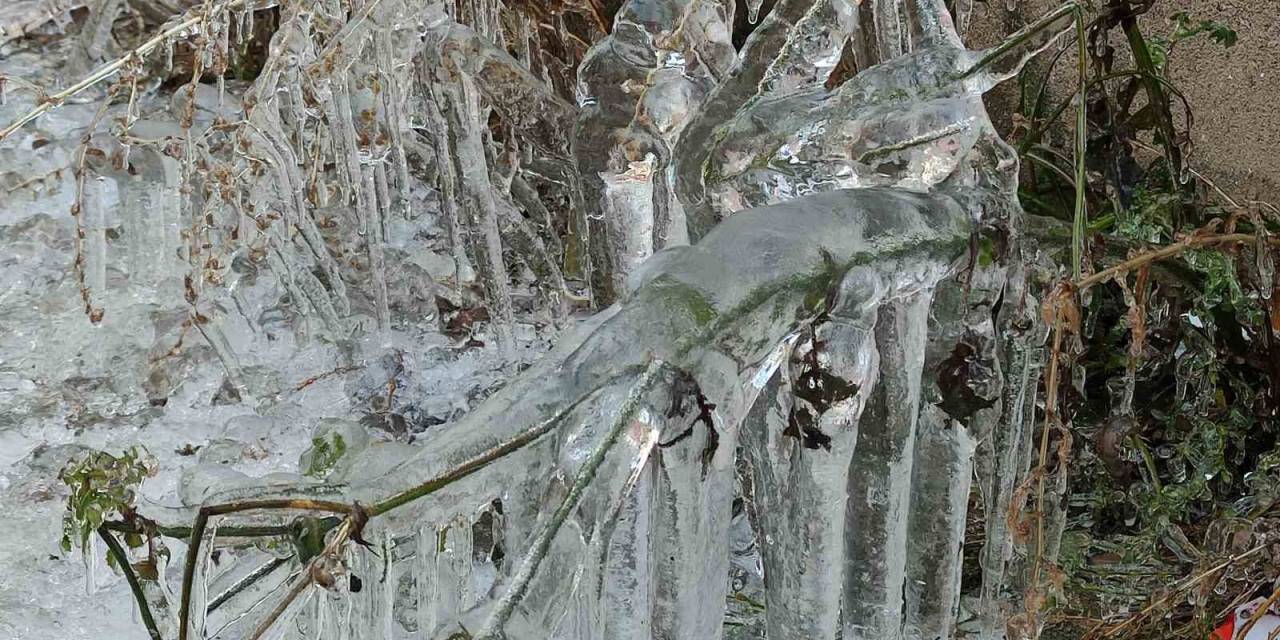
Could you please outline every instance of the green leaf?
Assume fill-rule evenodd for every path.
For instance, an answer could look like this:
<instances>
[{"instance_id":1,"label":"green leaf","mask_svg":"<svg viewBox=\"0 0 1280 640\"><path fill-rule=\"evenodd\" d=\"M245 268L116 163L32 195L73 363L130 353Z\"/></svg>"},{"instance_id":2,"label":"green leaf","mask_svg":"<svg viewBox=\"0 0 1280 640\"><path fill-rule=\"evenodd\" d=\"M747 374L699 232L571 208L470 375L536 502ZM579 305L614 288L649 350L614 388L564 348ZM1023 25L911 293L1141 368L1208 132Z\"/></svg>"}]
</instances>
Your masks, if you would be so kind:
<instances>
[{"instance_id":1,"label":"green leaf","mask_svg":"<svg viewBox=\"0 0 1280 640\"><path fill-rule=\"evenodd\" d=\"M59 473L60 478L70 490L64 515L61 547L68 553L75 544L83 547L87 545L89 537L107 520L132 512L138 488L143 480L155 473L155 461L144 448L134 446L117 456L101 451L92 451L80 458L69 461ZM131 547L142 546L143 538L136 534L129 534L125 539ZM109 556L109 561L114 568L114 562Z\"/></svg>"},{"instance_id":2,"label":"green leaf","mask_svg":"<svg viewBox=\"0 0 1280 640\"><path fill-rule=\"evenodd\" d=\"M334 468L347 450L347 446L343 437L337 433L331 433L326 436L315 437L312 441L312 457L308 468L304 471L304 475L315 477L322 477Z\"/></svg>"}]
</instances>

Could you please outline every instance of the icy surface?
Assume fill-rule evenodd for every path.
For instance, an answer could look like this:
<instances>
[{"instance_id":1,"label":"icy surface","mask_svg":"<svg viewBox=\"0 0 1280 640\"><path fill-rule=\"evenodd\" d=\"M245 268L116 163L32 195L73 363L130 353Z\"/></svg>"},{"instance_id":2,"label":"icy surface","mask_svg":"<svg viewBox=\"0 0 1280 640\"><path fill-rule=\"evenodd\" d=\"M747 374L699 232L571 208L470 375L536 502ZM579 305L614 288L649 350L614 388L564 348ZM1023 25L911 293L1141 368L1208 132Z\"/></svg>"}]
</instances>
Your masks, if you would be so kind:
<instances>
[{"instance_id":1,"label":"icy surface","mask_svg":"<svg viewBox=\"0 0 1280 640\"><path fill-rule=\"evenodd\" d=\"M352 328L359 339L335 342L322 338L324 314L303 311L292 286L266 265L239 255L231 257L229 295L217 307L225 314L198 328L185 323L191 308L184 303L176 161L146 149L135 149L130 157L137 174L104 176L86 196L100 200L98 217L86 223L99 244L88 256L94 303L106 311L96 327L86 318L74 269L73 175L70 169L81 129L90 121L97 104L68 104L0 145L0 391L0 502L14 525L0 529L0 629L1 638L130 638L143 632L121 577L106 568L99 543L93 586L86 592L86 567L78 550L66 555L58 546L65 491L56 475L68 459L93 448L116 452L141 441L158 458L160 474L143 484L144 500L175 506L202 499L205 487L223 491L232 483L257 484L262 476L300 472L299 459L325 420L344 419L372 437L374 450L418 438L431 426L456 421L506 379L510 365L481 323L475 335L444 336L435 295L453 296L445 279L453 262L428 193L411 192L412 211L386 219L387 302L390 330L379 332L373 284L358 280L351 297L366 302L334 320ZM553 329L536 329L544 320L524 318L517 321L518 358L529 359L543 350ZM34 54L16 54L5 59L5 71L51 82L53 73ZM141 137L174 121L164 104L146 101L134 133ZM7 122L31 105L30 97L11 91L0 120ZM167 541L179 562L184 545ZM465 344L473 336L485 345Z\"/></svg>"},{"instance_id":2,"label":"icy surface","mask_svg":"<svg viewBox=\"0 0 1280 640\"><path fill-rule=\"evenodd\" d=\"M972 481L987 513L1004 514L1025 468L1038 358L1015 203L1017 160L990 127L980 97L1046 41L1034 38L994 59L963 49L940 0L778 1L764 17L748 2L753 34L735 51L731 3L708 0L628 0L566 78L529 19L492 0L346 3L335 0L282 6L269 60L253 83L192 84L97 111L103 94L88 92L0 142L0 328L0 464L0 496L22 525L0 531L0 635L77 638L138 632L127 591L95 552L65 555L56 547L62 502L57 470L77 452L147 443L162 471L144 484L140 512L166 526L187 525L198 506L253 496L319 496L368 506L502 449L500 460L372 520L364 539L314 561L336 579L329 590L311 586L286 610L269 637L720 638L928 640L953 637L960 599L960 552ZM232 515L212 523L195 566L193 636L247 638L302 568L292 546L230 539L218 527L294 522L289 512ZM1017 573L1017 552L997 516L987 535L977 623L983 637L996 637ZM147 594L166 634L175 635L184 543L170 538L171 558ZM59 85L49 52L13 54L5 63L31 82ZM232 20L252 20L251 10L210 17L198 58L217 62ZM28 91L0 106L0 122L9 122L34 104ZM597 307L589 319L569 315L573 303ZM966 251L998 245L983 261Z\"/></svg>"}]
</instances>

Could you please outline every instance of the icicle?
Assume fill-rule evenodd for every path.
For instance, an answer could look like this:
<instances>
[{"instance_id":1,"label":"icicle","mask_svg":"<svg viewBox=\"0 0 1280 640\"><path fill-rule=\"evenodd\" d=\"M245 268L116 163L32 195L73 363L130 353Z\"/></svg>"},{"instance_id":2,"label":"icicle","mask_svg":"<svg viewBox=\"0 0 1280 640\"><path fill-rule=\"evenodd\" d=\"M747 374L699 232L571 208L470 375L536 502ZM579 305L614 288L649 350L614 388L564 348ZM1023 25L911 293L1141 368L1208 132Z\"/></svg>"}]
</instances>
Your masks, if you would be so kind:
<instances>
[{"instance_id":1,"label":"icicle","mask_svg":"<svg viewBox=\"0 0 1280 640\"><path fill-rule=\"evenodd\" d=\"M601 213L608 231L609 243L614 247L613 256L617 262L614 266L615 289L622 290L625 285L626 277L654 253L653 236L655 222L654 201L654 174L656 158L650 153L644 160L630 163L624 172L602 174L604 189Z\"/></svg>"},{"instance_id":2,"label":"icicle","mask_svg":"<svg viewBox=\"0 0 1280 640\"><path fill-rule=\"evenodd\" d=\"M393 562L393 539L390 529L383 529L381 552L381 562L368 562L369 569L374 569L380 564L382 574L380 578L381 590L375 609L380 618L380 626L383 638L394 638L395 610L397 591L400 581L401 564ZM361 636L357 634L353 640L357 640ZM369 574L368 578L372 581L373 576Z\"/></svg>"},{"instance_id":3,"label":"icicle","mask_svg":"<svg viewBox=\"0 0 1280 640\"><path fill-rule=\"evenodd\" d=\"M133 155L132 166L138 175L122 175L122 201L120 209L129 259L129 281L136 296L153 299L172 294L178 280L174 275L178 268L174 256L174 250L180 243L178 208L179 168L175 160L155 151L143 150Z\"/></svg>"},{"instance_id":4,"label":"icicle","mask_svg":"<svg viewBox=\"0 0 1280 640\"><path fill-rule=\"evenodd\" d=\"M85 270L85 283L96 303L95 308L108 298L106 273L108 250L106 236L108 225L107 217L110 206L108 199L112 191L113 184L108 184L108 178L101 176L93 176L85 180L81 213L84 223L84 251L86 263Z\"/></svg>"},{"instance_id":5,"label":"icicle","mask_svg":"<svg viewBox=\"0 0 1280 640\"><path fill-rule=\"evenodd\" d=\"M463 519L455 519L441 526L429 528L419 536L424 539L419 543L420 562L425 561L426 566L414 574L420 579L426 579L427 590L419 592L420 621L418 630L426 637L435 637L442 631L456 631L446 626L456 620L470 598L468 586L471 560L471 524Z\"/></svg>"},{"instance_id":6,"label":"icicle","mask_svg":"<svg viewBox=\"0 0 1280 640\"><path fill-rule=\"evenodd\" d=\"M968 34L969 27L974 11L974 0L956 0L954 11L955 17L954 19L956 32L961 39L965 38Z\"/></svg>"},{"instance_id":7,"label":"icicle","mask_svg":"<svg viewBox=\"0 0 1280 640\"><path fill-rule=\"evenodd\" d=\"M235 43L238 48L243 46L246 41L246 35L248 31L247 23L253 10L251 7L242 9L232 12L236 19L236 36Z\"/></svg>"},{"instance_id":8,"label":"icicle","mask_svg":"<svg viewBox=\"0 0 1280 640\"><path fill-rule=\"evenodd\" d=\"M375 192L373 169L368 165L363 165L361 169L363 176L361 190L364 195L356 199L364 205L360 212L362 230L369 260L369 274L372 285L377 327L383 334L385 340L390 327L390 318L386 279L386 268L383 253L384 238L382 208Z\"/></svg>"},{"instance_id":9,"label":"icicle","mask_svg":"<svg viewBox=\"0 0 1280 640\"><path fill-rule=\"evenodd\" d=\"M334 74L330 85L332 96L332 102L326 102L326 115L330 127L334 134L331 139L332 147L331 151L338 167L339 187L345 201L355 203L358 209L363 209L365 205L361 200L361 191L362 175L360 167L360 152L353 117L353 111L349 91L350 81L346 73Z\"/></svg>"},{"instance_id":10,"label":"icicle","mask_svg":"<svg viewBox=\"0 0 1280 640\"><path fill-rule=\"evenodd\" d=\"M1257 224L1255 252L1255 259L1258 276L1258 292L1262 300L1270 302L1272 295L1272 284L1276 282L1276 270L1274 254L1268 241L1270 235L1267 230L1265 224ZM1261 223L1260 219L1255 219L1255 223Z\"/></svg>"},{"instance_id":11,"label":"icicle","mask_svg":"<svg viewBox=\"0 0 1280 640\"><path fill-rule=\"evenodd\" d=\"M218 528L218 521L209 524L206 535L207 539L200 549L200 555L197 561L197 573L193 578L194 582L191 591L189 628L193 631L192 637L199 638L205 638L205 627L207 620L207 608L209 585L214 567L212 560L212 555L216 544Z\"/></svg>"},{"instance_id":12,"label":"icicle","mask_svg":"<svg viewBox=\"0 0 1280 640\"><path fill-rule=\"evenodd\" d=\"M392 213L392 198L385 163L376 161L372 166L374 183L373 193L376 198L379 217L378 231L380 236L385 240L387 233L387 225Z\"/></svg>"},{"instance_id":13,"label":"icicle","mask_svg":"<svg viewBox=\"0 0 1280 640\"><path fill-rule=\"evenodd\" d=\"M434 637L439 624L435 606L435 593L439 586L434 574L434 567L438 550L438 543L436 537L436 530L434 526L424 526L415 533L416 547L413 572L417 602L417 621L418 633L425 637Z\"/></svg>"},{"instance_id":14,"label":"icicle","mask_svg":"<svg viewBox=\"0 0 1280 640\"><path fill-rule=\"evenodd\" d=\"M927 481L916 480L913 485L912 520L904 626L907 638L953 638L961 594L962 555L971 484L973 459L976 443L963 425L948 425L945 420L933 420L922 416L919 439L916 444L917 469L928 471Z\"/></svg>"},{"instance_id":15,"label":"icicle","mask_svg":"<svg viewBox=\"0 0 1280 640\"><path fill-rule=\"evenodd\" d=\"M520 214L515 205L504 197L498 197L496 201L501 215L500 232L504 245L511 248L535 274L544 293L548 307L556 317L564 317L568 312L565 295L568 289L556 259L548 250L538 233L534 231L528 221Z\"/></svg>"},{"instance_id":16,"label":"icicle","mask_svg":"<svg viewBox=\"0 0 1280 640\"><path fill-rule=\"evenodd\" d=\"M646 431L633 444L634 456L629 477L612 509L592 537L593 557L597 558L602 583L598 585L598 603L601 628L596 637L606 637L621 640L647 640L652 637L652 621L649 613L653 610L655 589L652 580L652 559L658 551L653 548L653 510L657 478L650 460L657 450L661 430L654 428Z\"/></svg>"},{"instance_id":17,"label":"icicle","mask_svg":"<svg viewBox=\"0 0 1280 640\"><path fill-rule=\"evenodd\" d=\"M99 542L98 538L94 535L90 535L87 540L82 546L81 553L82 562L85 568L85 589L86 595L93 596L97 590L99 557L100 550L98 546Z\"/></svg>"},{"instance_id":18,"label":"icicle","mask_svg":"<svg viewBox=\"0 0 1280 640\"><path fill-rule=\"evenodd\" d=\"M457 170L463 192L471 252L476 257L480 273L487 292L487 298L499 343L509 355L514 347L512 302L498 224L498 212L491 188L481 130L479 96L473 80L464 74L456 77L452 83L439 85L448 97L447 114Z\"/></svg>"},{"instance_id":19,"label":"icicle","mask_svg":"<svg viewBox=\"0 0 1280 640\"><path fill-rule=\"evenodd\" d=\"M645 243L651 253L656 239L681 238L684 232L671 233L672 211L678 207L667 175L671 147L680 137L690 117L718 79L730 69L734 54L724 14L710 3L675 0L655 1L633 0L622 5L615 22L620 26L587 53L579 68L579 102L582 107L576 134L576 159L584 184L588 231L592 239L593 293L600 304L613 301L634 264L635 245ZM643 162L650 166L642 170L645 196L619 199L617 187L623 183L638 187L637 168ZM645 230L627 227L627 220L646 219Z\"/></svg>"},{"instance_id":20,"label":"icicle","mask_svg":"<svg viewBox=\"0 0 1280 640\"><path fill-rule=\"evenodd\" d=\"M759 18L759 14L763 4L764 4L764 0L747 0L747 19L749 23L753 25L757 24Z\"/></svg>"},{"instance_id":21,"label":"icicle","mask_svg":"<svg viewBox=\"0 0 1280 640\"><path fill-rule=\"evenodd\" d=\"M879 56L881 60L891 60L899 57L911 50L910 41L910 32L907 28L906 20L908 12L903 0L866 0L871 3L873 18L877 35L877 42L879 46Z\"/></svg>"},{"instance_id":22,"label":"icicle","mask_svg":"<svg viewBox=\"0 0 1280 640\"><path fill-rule=\"evenodd\" d=\"M697 425L692 436L675 446L664 450L656 461L660 480L657 490L657 503L664 506L655 513L654 536L663 542L653 566L655 585L653 620L654 636L676 638L715 638L723 628L723 604L726 600L731 512L722 507L733 494L733 466L704 462L703 454L709 447L734 451L736 430L727 430L728 425L717 420L715 426ZM720 442L711 445L712 428L719 432Z\"/></svg>"},{"instance_id":23,"label":"icicle","mask_svg":"<svg viewBox=\"0 0 1280 640\"><path fill-rule=\"evenodd\" d=\"M513 177L511 188L511 195L515 202L533 218L535 230L551 258L558 265L563 258L564 250L560 242L560 238L556 230L556 222L551 212L542 202L536 190L523 178L518 174Z\"/></svg>"},{"instance_id":24,"label":"icicle","mask_svg":"<svg viewBox=\"0 0 1280 640\"><path fill-rule=\"evenodd\" d=\"M301 299L308 301L311 307L315 309L327 328L333 336L344 335L348 329L338 310L334 308L331 295L325 290L324 286L309 269L294 267L292 271L297 286L304 294Z\"/></svg>"},{"instance_id":25,"label":"icicle","mask_svg":"<svg viewBox=\"0 0 1280 640\"><path fill-rule=\"evenodd\" d=\"M244 379L243 372L239 360L221 328L212 319L200 320L193 317L192 322L204 338L206 342L214 352L223 366L230 384L239 391L243 393L245 389L243 385Z\"/></svg>"},{"instance_id":26,"label":"icicle","mask_svg":"<svg viewBox=\"0 0 1280 640\"><path fill-rule=\"evenodd\" d=\"M555 158L568 159L577 110L554 93L506 51L481 37L471 30L458 25L448 25L438 30L440 62L446 71L456 76L469 78L473 85L472 91L479 90L504 121L517 130L540 151Z\"/></svg>"},{"instance_id":27,"label":"icicle","mask_svg":"<svg viewBox=\"0 0 1280 640\"><path fill-rule=\"evenodd\" d=\"M217 107L220 111L224 107L225 86L225 77L230 61L231 50L230 43L230 33L231 29L229 12L224 11L218 21L218 30L216 42L214 46L214 59L213 72L217 75L218 89L218 100Z\"/></svg>"},{"instance_id":28,"label":"icicle","mask_svg":"<svg viewBox=\"0 0 1280 640\"><path fill-rule=\"evenodd\" d=\"M283 134L278 130L278 122L265 122L253 130L264 143L258 147L267 155L279 181L280 202L285 206L286 220L293 223L325 275L331 294L331 301L327 306L332 306L340 316L346 316L350 310L345 285L340 276L337 263L330 253L314 220L308 211L305 200L305 181L300 174L292 148L285 143Z\"/></svg>"},{"instance_id":29,"label":"icicle","mask_svg":"<svg viewBox=\"0 0 1280 640\"><path fill-rule=\"evenodd\" d=\"M379 31L374 37L374 48L378 58L378 67L385 86L382 93L385 124L390 133L390 160L394 169L396 193L395 198L395 210L406 219L410 217L410 207L409 194L410 184L407 160L403 139L403 131L409 128L410 124L403 113L404 98L401 84L392 55L393 44L391 40L391 33L387 31ZM384 176L380 183L387 182Z\"/></svg>"},{"instance_id":30,"label":"icicle","mask_svg":"<svg viewBox=\"0 0 1280 640\"><path fill-rule=\"evenodd\" d=\"M908 546L908 524L914 444L917 436L917 421L929 306L933 292L926 290L886 305L876 326L876 343L881 356L880 379L862 417L848 486L849 504L846 566L854 568L845 577L843 638L850 640L881 640L899 637L902 621Z\"/></svg>"},{"instance_id":31,"label":"icicle","mask_svg":"<svg viewBox=\"0 0 1280 640\"><path fill-rule=\"evenodd\" d=\"M425 100L424 107L427 114L427 123L434 141L433 148L436 167L437 187L440 193L441 219L448 238L448 245L454 259L457 286L464 282L472 280L473 276L466 253L466 243L462 233L463 229L459 209L460 188L453 160L455 153L448 122L439 109L444 97L441 88L429 78L422 78L429 99Z\"/></svg>"},{"instance_id":32,"label":"icicle","mask_svg":"<svg viewBox=\"0 0 1280 640\"><path fill-rule=\"evenodd\" d=\"M990 441L1001 414L999 364L991 308L1003 289L1004 280L1002 268L998 264L969 275L971 287L947 278L939 287L931 314L921 407L914 453L906 598L904 604L904 626L907 638L953 637L959 604L963 545L977 440Z\"/></svg>"}]
</instances>

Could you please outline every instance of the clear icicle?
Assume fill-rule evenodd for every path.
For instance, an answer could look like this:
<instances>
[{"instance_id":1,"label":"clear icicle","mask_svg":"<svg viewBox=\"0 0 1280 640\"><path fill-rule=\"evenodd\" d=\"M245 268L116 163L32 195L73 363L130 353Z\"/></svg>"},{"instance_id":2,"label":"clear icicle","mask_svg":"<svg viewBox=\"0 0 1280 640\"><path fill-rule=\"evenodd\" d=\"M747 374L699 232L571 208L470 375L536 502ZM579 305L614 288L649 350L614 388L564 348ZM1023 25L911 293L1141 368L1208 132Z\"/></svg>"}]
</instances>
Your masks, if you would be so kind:
<instances>
[{"instance_id":1,"label":"clear icicle","mask_svg":"<svg viewBox=\"0 0 1280 640\"><path fill-rule=\"evenodd\" d=\"M855 268L845 275L829 321L802 338L786 358L790 364L771 380L744 427L755 503L764 562L768 637L781 639L833 639L839 637L841 598L844 580L846 540L857 534L846 530L845 497L863 409L881 373L874 331L878 310L889 289L875 270ZM814 398L813 392L832 391L840 384L856 390L829 406L818 406L800 398ZM841 344L839 349L821 349L821 345Z\"/></svg>"},{"instance_id":2,"label":"clear icicle","mask_svg":"<svg viewBox=\"0 0 1280 640\"><path fill-rule=\"evenodd\" d=\"M881 359L881 376L862 416L848 487L849 505L846 527L854 535L846 540L846 565L852 568L844 577L844 639L900 639L903 621L902 598L906 584L911 482L914 446L917 436L917 414L921 396L920 379L923 363L928 315L932 291L924 290L890 303L882 309L874 332Z\"/></svg>"},{"instance_id":3,"label":"clear icicle","mask_svg":"<svg viewBox=\"0 0 1280 640\"><path fill-rule=\"evenodd\" d=\"M85 236L83 241L85 284L97 309L108 298L106 273L108 261L107 231L110 226L108 219L110 212L114 210L113 201L116 197L114 181L102 176L88 176L84 182L81 212Z\"/></svg>"},{"instance_id":4,"label":"clear icicle","mask_svg":"<svg viewBox=\"0 0 1280 640\"><path fill-rule=\"evenodd\" d=\"M96 536L90 535L81 550L81 559L86 571L84 585L86 594L92 596L97 590L98 581L99 563L98 559L101 552L99 548L100 543Z\"/></svg>"},{"instance_id":5,"label":"clear icicle","mask_svg":"<svg viewBox=\"0 0 1280 640\"><path fill-rule=\"evenodd\" d=\"M613 256L616 261L612 288L621 290L625 285L626 276L654 253L653 235L655 216L653 201L656 158L652 153L642 160L628 163L626 170L619 173L606 173L601 175L603 186L601 212L610 242L614 247Z\"/></svg>"},{"instance_id":6,"label":"clear icicle","mask_svg":"<svg viewBox=\"0 0 1280 640\"><path fill-rule=\"evenodd\" d=\"M454 77L451 83L442 85L447 96L448 131L455 154L454 161L460 181L465 208L471 252L477 259L499 342L508 353L514 347L512 302L506 267L502 254L502 246L498 224L498 210L491 188L484 145L482 140L479 95L473 79L464 74Z\"/></svg>"},{"instance_id":7,"label":"clear icicle","mask_svg":"<svg viewBox=\"0 0 1280 640\"><path fill-rule=\"evenodd\" d=\"M904 626L907 638L952 637L959 607L962 552L977 439L992 437L987 430L1000 414L998 360L989 304L994 301L985 282L976 282L968 289L952 280L946 280L938 288L931 316L923 385L924 401L921 405L914 453L906 598L904 604Z\"/></svg>"},{"instance_id":8,"label":"clear icicle","mask_svg":"<svg viewBox=\"0 0 1280 640\"><path fill-rule=\"evenodd\" d=\"M179 228L177 192L179 178L177 163L173 159L151 150L140 150L132 154L130 165L137 175L122 176L121 213L129 260L130 283L137 295L144 298L171 295L178 280L172 276L178 267L171 251L165 248L177 246L179 241Z\"/></svg>"},{"instance_id":9,"label":"clear icicle","mask_svg":"<svg viewBox=\"0 0 1280 640\"><path fill-rule=\"evenodd\" d=\"M382 94L386 125L390 133L390 160L394 169L395 203L394 210L407 219L410 215L410 204L409 193L411 186L406 153L403 139L404 131L412 127L404 113L404 103L405 99L400 76L392 54L394 46L390 32L380 31L375 35L374 46L382 79L385 85Z\"/></svg>"}]
</instances>

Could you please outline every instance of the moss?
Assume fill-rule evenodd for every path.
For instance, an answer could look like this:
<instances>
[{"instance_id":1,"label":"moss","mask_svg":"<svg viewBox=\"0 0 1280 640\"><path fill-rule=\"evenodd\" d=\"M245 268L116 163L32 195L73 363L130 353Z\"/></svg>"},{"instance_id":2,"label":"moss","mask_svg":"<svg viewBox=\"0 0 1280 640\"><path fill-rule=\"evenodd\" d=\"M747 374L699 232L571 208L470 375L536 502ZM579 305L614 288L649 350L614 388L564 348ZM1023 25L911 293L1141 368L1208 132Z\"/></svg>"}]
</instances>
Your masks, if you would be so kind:
<instances>
[{"instance_id":1,"label":"moss","mask_svg":"<svg viewBox=\"0 0 1280 640\"><path fill-rule=\"evenodd\" d=\"M653 291L663 302L664 306L674 313L684 310L698 328L705 328L717 319L718 313L708 301L703 293L691 286L667 276L662 276L653 281L650 285Z\"/></svg>"}]
</instances>

